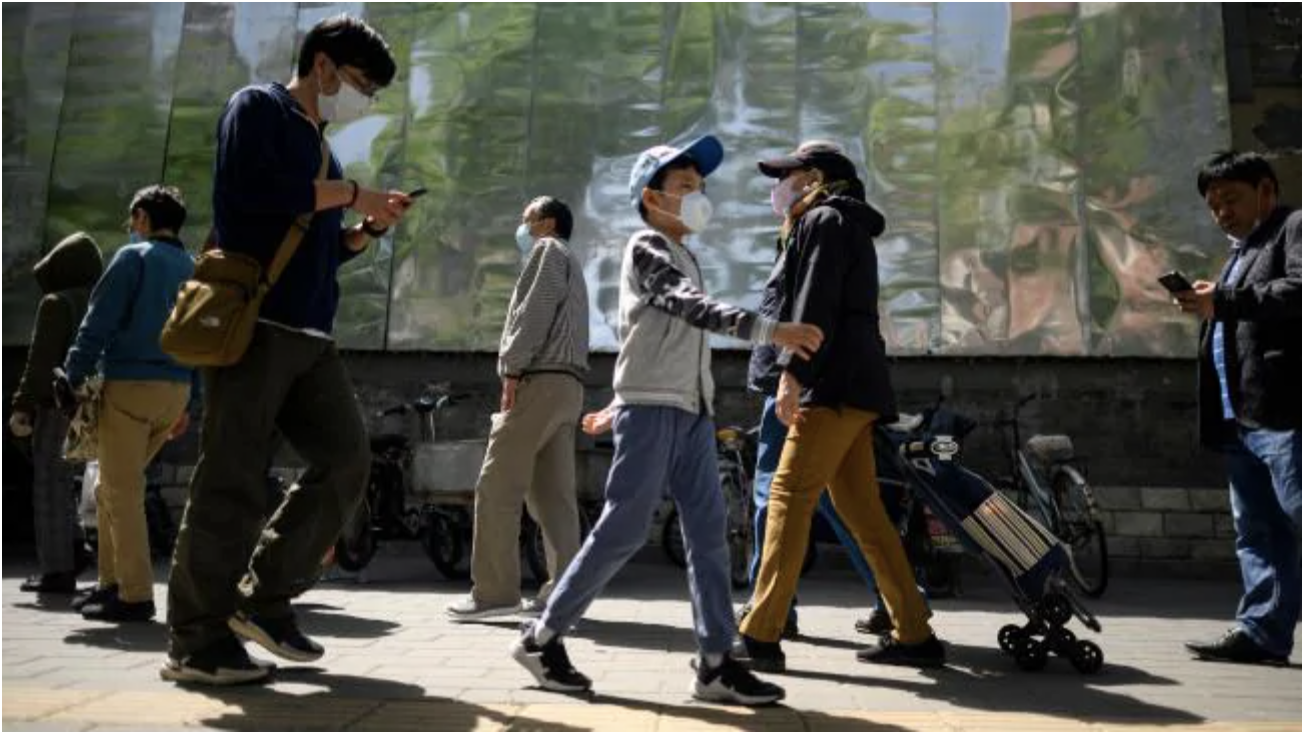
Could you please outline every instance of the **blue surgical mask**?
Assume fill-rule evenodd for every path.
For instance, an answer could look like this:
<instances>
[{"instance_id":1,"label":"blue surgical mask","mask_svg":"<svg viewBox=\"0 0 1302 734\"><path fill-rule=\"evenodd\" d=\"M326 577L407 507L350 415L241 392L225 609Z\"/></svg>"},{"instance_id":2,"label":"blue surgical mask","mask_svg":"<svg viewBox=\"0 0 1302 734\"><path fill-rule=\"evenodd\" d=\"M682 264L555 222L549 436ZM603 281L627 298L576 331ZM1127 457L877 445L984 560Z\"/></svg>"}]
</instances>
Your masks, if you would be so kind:
<instances>
[{"instance_id":1,"label":"blue surgical mask","mask_svg":"<svg viewBox=\"0 0 1302 734\"><path fill-rule=\"evenodd\" d=\"M137 231L133 229L129 231L129 235L128 242L131 244L135 244L140 243L145 241L145 238Z\"/></svg>"},{"instance_id":2,"label":"blue surgical mask","mask_svg":"<svg viewBox=\"0 0 1302 734\"><path fill-rule=\"evenodd\" d=\"M527 255L532 248L534 243L534 239L529 230L529 225L526 223L521 223L517 229L515 235L517 245L523 255Z\"/></svg>"}]
</instances>

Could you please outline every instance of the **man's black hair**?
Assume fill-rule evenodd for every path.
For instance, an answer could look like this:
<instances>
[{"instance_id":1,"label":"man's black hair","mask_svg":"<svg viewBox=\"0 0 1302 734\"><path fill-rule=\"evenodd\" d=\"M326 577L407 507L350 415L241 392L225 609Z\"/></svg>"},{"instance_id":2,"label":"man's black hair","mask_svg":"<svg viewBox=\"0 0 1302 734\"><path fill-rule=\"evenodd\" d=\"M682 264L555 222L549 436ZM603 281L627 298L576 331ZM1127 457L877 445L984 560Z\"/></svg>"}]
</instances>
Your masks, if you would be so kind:
<instances>
[{"instance_id":1,"label":"man's black hair","mask_svg":"<svg viewBox=\"0 0 1302 734\"><path fill-rule=\"evenodd\" d=\"M675 159L658 170L648 183L646 188L657 191L662 191L665 180L670 172L677 170L694 169L700 171L699 164L690 156L684 155ZM644 203L639 198L638 207L638 212L644 222L649 224L647 211Z\"/></svg>"},{"instance_id":2,"label":"man's black hair","mask_svg":"<svg viewBox=\"0 0 1302 734\"><path fill-rule=\"evenodd\" d=\"M306 35L299 53L297 71L298 77L305 77L312 72L316 52L323 52L337 65L351 65L361 70L368 80L381 87L387 87L392 81L396 73L396 64L388 45L382 36L364 21L345 14L341 14L322 20L312 27Z\"/></svg>"},{"instance_id":3,"label":"man's black hair","mask_svg":"<svg viewBox=\"0 0 1302 734\"><path fill-rule=\"evenodd\" d=\"M129 207L129 214L139 210L144 211L150 220L150 225L153 230L170 230L178 234L187 217L186 204L179 189L170 186L152 185L141 189L134 194Z\"/></svg>"},{"instance_id":4,"label":"man's black hair","mask_svg":"<svg viewBox=\"0 0 1302 734\"><path fill-rule=\"evenodd\" d=\"M1266 158L1257 152L1242 152L1230 150L1216 153L1198 170L1197 185L1200 196L1205 197L1208 188L1216 181L1228 181L1245 183L1255 188L1264 180L1270 181L1273 185L1276 196L1280 195L1280 186L1275 173Z\"/></svg>"},{"instance_id":5,"label":"man's black hair","mask_svg":"<svg viewBox=\"0 0 1302 734\"><path fill-rule=\"evenodd\" d=\"M537 219L553 219L556 224L556 234L562 239L568 241L571 237L573 225L573 219L571 211L567 205L560 200L550 196L540 196L531 201L529 206L537 206Z\"/></svg>"}]
</instances>

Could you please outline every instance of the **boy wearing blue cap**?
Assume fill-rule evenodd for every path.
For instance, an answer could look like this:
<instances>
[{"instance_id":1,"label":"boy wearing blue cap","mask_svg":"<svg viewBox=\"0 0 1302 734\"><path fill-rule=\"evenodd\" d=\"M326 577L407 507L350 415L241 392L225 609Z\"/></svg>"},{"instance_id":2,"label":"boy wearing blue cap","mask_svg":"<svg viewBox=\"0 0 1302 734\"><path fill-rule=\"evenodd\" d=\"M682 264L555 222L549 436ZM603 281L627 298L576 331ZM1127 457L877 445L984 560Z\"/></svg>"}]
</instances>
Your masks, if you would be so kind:
<instances>
[{"instance_id":1,"label":"boy wearing blue cap","mask_svg":"<svg viewBox=\"0 0 1302 734\"><path fill-rule=\"evenodd\" d=\"M633 235L626 246L621 273L619 320L621 348L615 367L615 399L607 409L584 417L584 431L595 434L614 428L615 452L607 483L603 515L554 590L541 617L513 646L512 655L546 690L579 691L590 689L592 681L573 668L561 640L610 580L644 544L655 509L668 489L679 509L687 551L694 626L700 652L692 693L697 699L752 705L771 703L784 697L782 688L759 680L728 654L736 631L731 602L724 508L716 463L708 330L760 344L776 344L807 358L819 348L823 335L816 326L779 322L709 298L703 291L700 268L694 255L682 244L685 236L705 229L713 210L704 193L704 179L722 162L723 148L714 136L705 136L682 149L661 145L640 154L630 177L631 202L648 226Z\"/></svg>"}]
</instances>

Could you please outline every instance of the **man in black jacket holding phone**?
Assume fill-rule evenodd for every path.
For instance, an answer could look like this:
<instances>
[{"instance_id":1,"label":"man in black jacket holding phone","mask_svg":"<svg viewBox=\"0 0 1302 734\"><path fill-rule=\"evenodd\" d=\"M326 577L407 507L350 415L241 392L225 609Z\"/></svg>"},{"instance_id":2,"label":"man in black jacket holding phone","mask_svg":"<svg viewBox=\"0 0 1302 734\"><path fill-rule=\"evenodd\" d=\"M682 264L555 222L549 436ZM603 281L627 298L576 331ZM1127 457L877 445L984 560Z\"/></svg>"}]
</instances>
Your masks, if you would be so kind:
<instances>
[{"instance_id":1,"label":"man in black jacket holding phone","mask_svg":"<svg viewBox=\"0 0 1302 734\"><path fill-rule=\"evenodd\" d=\"M1201 659L1254 663L1287 664L1302 601L1302 579L1298 546L1302 509L1302 213L1279 203L1279 183L1268 162L1260 154L1231 152L1215 154L1202 168L1196 182L1216 221L1232 242L1229 258L1216 282L1196 280L1192 289L1174 294L1180 308L1203 319L1198 366L1200 437L1204 445L1226 453L1237 550L1244 586L1235 626L1215 642L1186 644Z\"/></svg>"}]
</instances>

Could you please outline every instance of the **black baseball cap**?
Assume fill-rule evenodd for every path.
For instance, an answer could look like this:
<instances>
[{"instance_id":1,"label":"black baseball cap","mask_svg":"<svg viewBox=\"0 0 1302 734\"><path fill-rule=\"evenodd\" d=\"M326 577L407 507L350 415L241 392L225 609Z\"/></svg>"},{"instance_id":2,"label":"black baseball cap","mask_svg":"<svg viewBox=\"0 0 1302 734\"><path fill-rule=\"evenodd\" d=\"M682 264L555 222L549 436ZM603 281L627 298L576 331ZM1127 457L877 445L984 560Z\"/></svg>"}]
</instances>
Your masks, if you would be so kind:
<instances>
[{"instance_id":1,"label":"black baseball cap","mask_svg":"<svg viewBox=\"0 0 1302 734\"><path fill-rule=\"evenodd\" d=\"M853 163L845 154L840 146L829 141L814 140L803 143L793 151L783 156L758 161L759 172L768 177L781 179L793 170L809 168L819 169L835 180L855 178L857 174Z\"/></svg>"}]
</instances>

